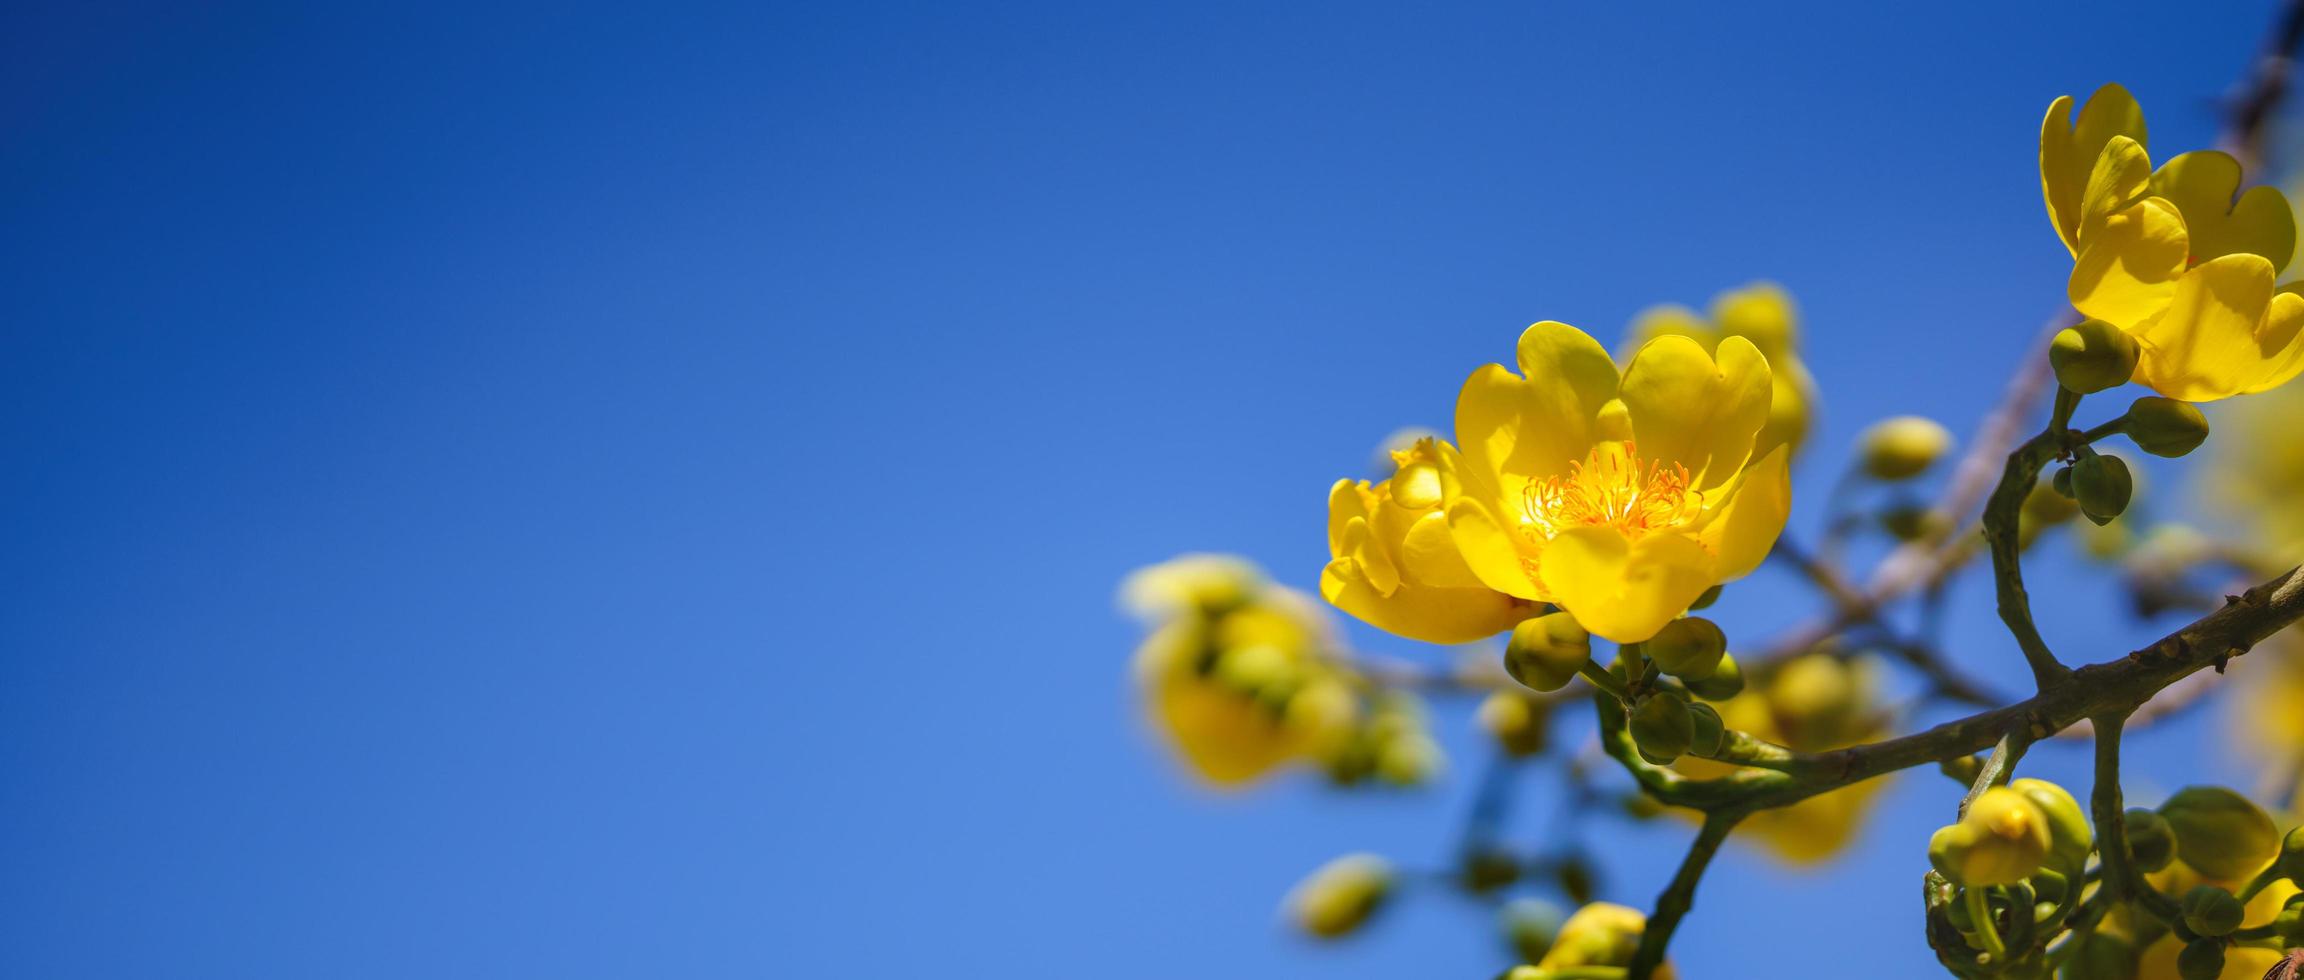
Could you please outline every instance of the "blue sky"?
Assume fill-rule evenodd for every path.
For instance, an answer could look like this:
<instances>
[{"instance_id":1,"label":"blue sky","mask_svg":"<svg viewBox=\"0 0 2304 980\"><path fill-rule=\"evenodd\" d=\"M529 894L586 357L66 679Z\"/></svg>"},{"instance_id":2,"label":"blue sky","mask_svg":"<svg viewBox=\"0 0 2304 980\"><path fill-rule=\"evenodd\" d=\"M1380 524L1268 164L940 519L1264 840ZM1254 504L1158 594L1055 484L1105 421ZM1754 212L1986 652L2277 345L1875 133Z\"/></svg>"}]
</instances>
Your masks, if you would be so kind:
<instances>
[{"instance_id":1,"label":"blue sky","mask_svg":"<svg viewBox=\"0 0 2304 980\"><path fill-rule=\"evenodd\" d=\"M1818 500L1834 452L1873 419L1916 411L1968 432L2059 297L2066 258L2041 214L2033 142L2047 101L2119 79L2146 103L2157 148L2199 147L2272 13L2267 3L1976 4L751 5L11 6L0 36L0 642L0 974L43 977L878 976L1486 976L1506 963L1479 911L1444 898L1407 904L1359 942L1310 950L1277 928L1273 904L1301 872L1347 849L1436 861L1466 803L1461 777L1427 794L1340 798L1299 779L1233 798L1194 789L1137 722L1124 679L1135 630L1111 601L1125 571L1183 550L1237 550L1308 587L1322 562L1323 493L1398 425L1445 423L1457 384L1536 319L1566 319L1611 342L1635 310L1768 277L1797 294L1827 405L1799 491ZM1677 944L1688 977L1750 976L1761 950L1783 975L1819 975L1858 956L1882 976L1932 976L1912 887L1958 788L1922 773L1893 787L1858 859L1804 876L1731 849ZM2106 659L2167 625L2129 623L2103 576L2056 556L2038 572L2042 622L2070 659ZM2237 773L2207 715L2138 736L2133 797ZM1645 906L1680 853L1684 826L1605 827L1606 897ZM2022 669L1971 578L1950 625L1964 661L2013 685ZM1814 600L1766 572L1720 616L1738 638L1797 620ZM1462 776L1479 758L1459 704L1439 713ZM2035 769L2080 785L2081 751L2047 747ZM1370 648L1436 660L1440 655L1360 631Z\"/></svg>"}]
</instances>

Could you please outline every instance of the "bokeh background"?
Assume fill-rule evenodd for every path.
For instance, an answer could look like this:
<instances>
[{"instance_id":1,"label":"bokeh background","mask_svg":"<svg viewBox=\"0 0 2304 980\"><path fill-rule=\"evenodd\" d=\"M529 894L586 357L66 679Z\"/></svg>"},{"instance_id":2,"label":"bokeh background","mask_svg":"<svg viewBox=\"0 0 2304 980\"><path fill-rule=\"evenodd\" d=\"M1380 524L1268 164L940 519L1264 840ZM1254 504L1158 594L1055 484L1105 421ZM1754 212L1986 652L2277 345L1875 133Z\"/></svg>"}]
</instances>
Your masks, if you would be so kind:
<instances>
[{"instance_id":1,"label":"bokeh background","mask_svg":"<svg viewBox=\"0 0 2304 980\"><path fill-rule=\"evenodd\" d=\"M1441 862L1481 754L1456 703L1440 715L1457 774L1433 792L1341 797L1303 776L1234 797L1196 788L1141 724L1125 682L1137 629L1112 602L1124 572L1183 550L1241 551L1307 588L1323 562L1323 494L1401 424L1444 425L1459 381L1535 319L1567 319L1612 343L1634 311L1766 277L1799 297L1825 409L1796 486L1812 505L1853 433L1886 414L1921 412L1969 433L2058 300L2067 260L2042 214L2033 156L2043 106L2118 79L2146 103L2157 147L2205 146L2273 11L2256 3L996 5L11 5L0 17L0 895L0 974L19 977L984 976L1482 977L1509 963L1483 911L1441 898L1406 903L1354 942L1314 949L1279 927L1275 902L1303 871L1348 849ZM1916 901L1926 832L1946 819L1959 789L1924 771L1897 780L1850 861L1802 875L1732 847L1674 946L1686 976L1934 976ZM2168 625L2128 620L2110 580L2062 544L2035 566L2041 620L2069 659L2105 659ZM2249 771L2199 711L2132 740L2131 798ZM1689 834L1672 823L1605 826L1603 897L1647 906ZM1950 633L1964 663L2014 687L2023 673L1975 575L1958 586ZM1770 569L1721 607L1732 636L1760 637L1818 601ZM2084 786L2078 745L2036 749L2031 770ZM1446 654L1355 629L1368 649L1439 663Z\"/></svg>"}]
</instances>

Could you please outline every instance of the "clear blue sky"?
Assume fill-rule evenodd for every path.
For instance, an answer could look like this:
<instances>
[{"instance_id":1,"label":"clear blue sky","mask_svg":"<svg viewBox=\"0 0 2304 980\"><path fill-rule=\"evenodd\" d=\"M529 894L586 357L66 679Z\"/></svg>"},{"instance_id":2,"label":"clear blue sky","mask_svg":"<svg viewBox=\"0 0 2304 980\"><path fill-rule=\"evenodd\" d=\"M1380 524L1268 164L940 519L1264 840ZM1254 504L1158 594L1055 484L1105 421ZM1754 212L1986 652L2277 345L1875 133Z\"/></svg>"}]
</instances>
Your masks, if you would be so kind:
<instances>
[{"instance_id":1,"label":"clear blue sky","mask_svg":"<svg viewBox=\"0 0 2304 980\"><path fill-rule=\"evenodd\" d=\"M1127 569L1187 549L1239 550L1310 586L1323 559L1323 492L1399 424L1444 424L1457 383L1535 319L1568 319L1611 341L1636 308L1773 277L1800 297L1827 402L1817 458L1885 414L1921 411L1965 434L2055 303L2067 260L2040 212L2033 139L2047 101L2120 79L2146 102L2157 147L2199 146L2270 16L2269 4L1523 4L1172 4L320 6L13 4L0 21L0 875L0 974L29 977L978 976L1484 977L1505 963L1480 913L1444 899L1408 905L1360 943L1312 951L1275 926L1273 904L1299 873L1345 849L1438 859L1467 790L1342 801L1299 779L1234 799L1196 791L1137 723L1124 681L1135 633L1110 596ZM1898 782L1858 861L1801 877L1734 850L1719 864L1678 947L1689 977L1753 976L1761 912L1819 928L1766 954L1783 975L1821 975L1858 957L1878 976L1931 976L1915 899L1926 830L1947 819L1957 789L1924 773ZM2157 630L2121 619L2104 578L2053 561L2079 584L2041 597L2049 634L2100 659ZM1645 906L1687 834L1670 826L1610 831L1608 897ZM2138 738L2137 796L2192 780L2218 732L2201 717ZM2011 683L2021 671L1971 580L1952 625L1964 658ZM1739 637L1797 619L1813 600L1766 574L1723 617ZM1441 715L1464 774L1477 757L1457 705ZM2076 778L2079 752L2045 748L2036 770ZM1798 482L1811 505L1829 476L1816 458Z\"/></svg>"}]
</instances>

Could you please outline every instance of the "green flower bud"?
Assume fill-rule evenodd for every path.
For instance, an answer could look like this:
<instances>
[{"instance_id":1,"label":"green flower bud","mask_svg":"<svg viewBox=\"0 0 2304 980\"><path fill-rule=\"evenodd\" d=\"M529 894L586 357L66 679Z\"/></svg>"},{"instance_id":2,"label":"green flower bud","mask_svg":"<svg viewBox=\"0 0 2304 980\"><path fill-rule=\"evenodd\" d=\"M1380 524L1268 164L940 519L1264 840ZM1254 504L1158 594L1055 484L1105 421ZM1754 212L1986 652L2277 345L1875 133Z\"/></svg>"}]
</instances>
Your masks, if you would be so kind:
<instances>
[{"instance_id":1,"label":"green flower bud","mask_svg":"<svg viewBox=\"0 0 2304 980\"><path fill-rule=\"evenodd\" d=\"M2125 432L2138 448L2153 455L2170 458L2181 457L2196 449L2209 435L2209 425L2201 411L2191 404L2157 396L2144 396L2135 400L2126 414Z\"/></svg>"},{"instance_id":2,"label":"green flower bud","mask_svg":"<svg viewBox=\"0 0 2304 980\"><path fill-rule=\"evenodd\" d=\"M1555 866L1555 875L1564 894L1574 903L1581 905L1590 903L1597 887L1594 870L1588 859L1580 853L1574 853L1560 859Z\"/></svg>"},{"instance_id":3,"label":"green flower bud","mask_svg":"<svg viewBox=\"0 0 2304 980\"><path fill-rule=\"evenodd\" d=\"M1710 676L1698 679L1684 679L1689 690L1699 697L1713 701L1725 701L1738 695L1744 688L1744 676L1732 655L1723 654Z\"/></svg>"},{"instance_id":4,"label":"green flower bud","mask_svg":"<svg viewBox=\"0 0 2304 980\"><path fill-rule=\"evenodd\" d=\"M2093 834L2086 812L2068 792L2055 784L2035 778L2021 778L2010 782L2009 787L2021 793L2038 807L2047 819L2051 840L2052 863L2067 875L2077 875L2083 870L2093 845Z\"/></svg>"},{"instance_id":5,"label":"green flower bud","mask_svg":"<svg viewBox=\"0 0 2304 980\"><path fill-rule=\"evenodd\" d=\"M1549 709L1541 700L1516 690L1499 690L1491 693L1476 710L1477 723L1510 754L1516 757L1526 757L1542 753L1548 742Z\"/></svg>"},{"instance_id":6,"label":"green flower bud","mask_svg":"<svg viewBox=\"0 0 2304 980\"><path fill-rule=\"evenodd\" d=\"M1930 840L1930 863L1947 878L1970 888L2018 883L2039 870L2049 851L2051 843L2047 816L2026 795L2007 787L1990 787L1974 801L1961 821L1936 833Z\"/></svg>"},{"instance_id":7,"label":"green flower bud","mask_svg":"<svg viewBox=\"0 0 2304 980\"><path fill-rule=\"evenodd\" d=\"M1380 908L1390 893L1393 877L1389 863L1376 855L1361 853L1338 858L1321 867L1301 882L1289 896L1287 904L1294 922L1311 935L1326 939L1338 938L1354 932Z\"/></svg>"},{"instance_id":8,"label":"green flower bud","mask_svg":"<svg viewBox=\"0 0 2304 980\"><path fill-rule=\"evenodd\" d=\"M2058 468L2054 473L2051 479L2051 489L2060 496L2067 498L2073 498L2075 494L2072 483L2072 466L2066 465Z\"/></svg>"},{"instance_id":9,"label":"green flower bud","mask_svg":"<svg viewBox=\"0 0 2304 980\"><path fill-rule=\"evenodd\" d=\"M1515 954L1525 963L1533 963L1543 958L1558 937L1565 915L1556 905L1541 899L1523 897L1507 902L1500 912L1500 925Z\"/></svg>"},{"instance_id":10,"label":"green flower bud","mask_svg":"<svg viewBox=\"0 0 2304 980\"><path fill-rule=\"evenodd\" d=\"M1484 895L1517 882L1521 872L1520 864L1510 852L1493 846L1472 846L1461 855L1458 879L1466 889Z\"/></svg>"},{"instance_id":11,"label":"green flower bud","mask_svg":"<svg viewBox=\"0 0 2304 980\"><path fill-rule=\"evenodd\" d=\"M2225 958L2225 944L2220 939L2200 939L2187 944L2179 954L2177 960L2178 973L2181 980L2217 980L2223 969Z\"/></svg>"},{"instance_id":12,"label":"green flower bud","mask_svg":"<svg viewBox=\"0 0 2304 980\"><path fill-rule=\"evenodd\" d=\"M2239 927L2245 914L2243 904L2232 893L2214 885L2203 884L2195 887L2185 894L2180 903L2180 911L2185 923L2195 934L2205 937L2223 937Z\"/></svg>"},{"instance_id":13,"label":"green flower bud","mask_svg":"<svg viewBox=\"0 0 2304 980\"><path fill-rule=\"evenodd\" d=\"M1708 704L1692 701L1689 705L1692 723L1692 733L1690 752L1701 757L1717 756L1724 746L1726 730L1723 721L1717 711Z\"/></svg>"},{"instance_id":14,"label":"green flower bud","mask_svg":"<svg viewBox=\"0 0 2304 980\"><path fill-rule=\"evenodd\" d=\"M2082 513L2099 526L2107 524L2126 510L2134 488L2133 479L2125 462L2117 457L2103 454L2088 454L2074 464L2071 483Z\"/></svg>"},{"instance_id":15,"label":"green flower bud","mask_svg":"<svg viewBox=\"0 0 2304 980\"><path fill-rule=\"evenodd\" d=\"M2245 880L2274 857L2281 845L2281 838L2272 820L2262 809L2237 793L2221 787L2206 786L2183 789L2158 808L2175 838L2178 858L2207 878L2231 881Z\"/></svg>"},{"instance_id":16,"label":"green flower bud","mask_svg":"<svg viewBox=\"0 0 2304 980\"><path fill-rule=\"evenodd\" d=\"M2304 826L2300 826L2288 832L2282 840L2279 858L2274 870L2277 876L2304 886Z\"/></svg>"},{"instance_id":17,"label":"green flower bud","mask_svg":"<svg viewBox=\"0 0 2304 980\"><path fill-rule=\"evenodd\" d=\"M2137 342L2117 327L2103 320L2090 319L2058 332L2052 340L2050 351L2051 364L2060 384L2066 389L2082 394L2098 392L2125 384L2133 374L2140 354Z\"/></svg>"},{"instance_id":18,"label":"green flower bud","mask_svg":"<svg viewBox=\"0 0 2304 980\"><path fill-rule=\"evenodd\" d=\"M2124 820L2132 865L2140 871L2148 873L2162 870L2175 858L2176 840L2168 823L2157 813L2148 809L2132 808L2125 811Z\"/></svg>"},{"instance_id":19,"label":"green flower bud","mask_svg":"<svg viewBox=\"0 0 2304 980\"><path fill-rule=\"evenodd\" d=\"M1723 591L1723 585L1715 584L1701 593L1695 601L1690 604L1689 611L1700 611L1708 608L1717 602Z\"/></svg>"},{"instance_id":20,"label":"green flower bud","mask_svg":"<svg viewBox=\"0 0 2304 980\"><path fill-rule=\"evenodd\" d=\"M1947 529L1944 521L1934 508L1918 504L1903 504L1886 508L1877 514L1879 525L1898 541L1905 542L1933 538L1940 535Z\"/></svg>"},{"instance_id":21,"label":"green flower bud","mask_svg":"<svg viewBox=\"0 0 2304 980\"><path fill-rule=\"evenodd\" d=\"M1564 688L1590 656L1590 635L1566 612L1556 612L1520 622L1513 630L1506 649L1505 664L1508 673L1518 682L1537 691L1549 692Z\"/></svg>"},{"instance_id":22,"label":"green flower bud","mask_svg":"<svg viewBox=\"0 0 2304 980\"><path fill-rule=\"evenodd\" d=\"M1720 628L1708 619L1696 617L1686 617L1669 622L1654 636L1640 647L1664 672L1686 680L1711 676L1726 651L1726 639Z\"/></svg>"},{"instance_id":23,"label":"green flower bud","mask_svg":"<svg viewBox=\"0 0 2304 980\"><path fill-rule=\"evenodd\" d=\"M2059 973L2060 980L2133 980L2137 973L2138 957L2136 948L2128 938L2099 929L2078 940L2082 943Z\"/></svg>"},{"instance_id":24,"label":"green flower bud","mask_svg":"<svg viewBox=\"0 0 2304 980\"><path fill-rule=\"evenodd\" d=\"M1640 755L1653 765L1668 765L1687 752L1693 739L1693 719L1688 705L1669 693L1651 695L1634 706L1630 719L1629 729Z\"/></svg>"},{"instance_id":25,"label":"green flower bud","mask_svg":"<svg viewBox=\"0 0 2304 980\"><path fill-rule=\"evenodd\" d=\"M1910 415L1891 418L1874 424L1859 436L1860 456L1864 470L1874 478L1886 481L1899 481L1919 475L1945 454L1953 445L1953 437L1942 425L1930 419Z\"/></svg>"}]
</instances>

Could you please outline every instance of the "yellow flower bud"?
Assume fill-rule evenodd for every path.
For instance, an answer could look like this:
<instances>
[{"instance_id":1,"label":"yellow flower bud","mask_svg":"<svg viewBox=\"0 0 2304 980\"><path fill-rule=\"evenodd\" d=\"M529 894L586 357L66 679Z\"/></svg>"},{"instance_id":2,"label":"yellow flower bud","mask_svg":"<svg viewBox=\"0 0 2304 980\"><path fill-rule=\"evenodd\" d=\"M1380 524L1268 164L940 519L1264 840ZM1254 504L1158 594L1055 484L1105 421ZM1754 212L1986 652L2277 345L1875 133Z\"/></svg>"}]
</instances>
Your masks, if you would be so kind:
<instances>
[{"instance_id":1,"label":"yellow flower bud","mask_svg":"<svg viewBox=\"0 0 2304 980\"><path fill-rule=\"evenodd\" d=\"M1990 787L1973 802L1960 822L1938 831L1930 840L1930 861L1946 878L1968 887L2015 884L2038 871L2051 845L2047 816L2025 794L2006 787Z\"/></svg>"},{"instance_id":2,"label":"yellow flower bud","mask_svg":"<svg viewBox=\"0 0 2304 980\"><path fill-rule=\"evenodd\" d=\"M1579 668L1589 659L1590 636L1570 614L1556 612L1521 622L1514 627L1504 656L1507 673L1522 684L1535 690L1547 692L1562 689L1577 673Z\"/></svg>"},{"instance_id":3,"label":"yellow flower bud","mask_svg":"<svg viewBox=\"0 0 2304 980\"><path fill-rule=\"evenodd\" d=\"M1428 784L1443 771L1446 765L1445 755L1437 741L1419 731L1385 739L1376 746L1375 766L1377 775L1387 782L1402 786L1414 786Z\"/></svg>"},{"instance_id":4,"label":"yellow flower bud","mask_svg":"<svg viewBox=\"0 0 2304 980\"><path fill-rule=\"evenodd\" d=\"M2242 903L2230 892L2214 885L2202 884L2195 887L2185 894L2180 904L2180 911L2186 925L2195 933L2204 937L2223 937L2239 927L2245 914Z\"/></svg>"},{"instance_id":5,"label":"yellow flower bud","mask_svg":"<svg viewBox=\"0 0 2304 980\"><path fill-rule=\"evenodd\" d=\"M2141 872L2157 872L2167 867L2175 856L2177 842L2169 825L2155 810L2132 808L2125 812L2123 821L2127 835L2132 865Z\"/></svg>"},{"instance_id":6,"label":"yellow flower bud","mask_svg":"<svg viewBox=\"0 0 2304 980\"><path fill-rule=\"evenodd\" d=\"M1698 617L1685 617L1670 622L1651 639L1643 643L1641 648L1664 672L1685 679L1700 679L1711 676L1726 652L1726 639L1722 630L1710 620Z\"/></svg>"},{"instance_id":7,"label":"yellow flower bud","mask_svg":"<svg viewBox=\"0 0 2304 980\"><path fill-rule=\"evenodd\" d=\"M1735 697L1742 692L1744 685L1744 675L1732 655L1723 654L1710 675L1703 678L1685 680L1689 690L1699 697L1714 701L1724 701Z\"/></svg>"},{"instance_id":8,"label":"yellow flower bud","mask_svg":"<svg viewBox=\"0 0 2304 980\"><path fill-rule=\"evenodd\" d=\"M2055 784L2035 778L2020 778L2011 782L2008 787L2017 791L2038 806L2046 819L2051 839L2051 852L2055 865L2067 875L2076 875L2082 871L2092 850L2093 833L2085 811L2070 793Z\"/></svg>"},{"instance_id":9,"label":"yellow flower bud","mask_svg":"<svg viewBox=\"0 0 2304 980\"><path fill-rule=\"evenodd\" d=\"M1390 893L1393 876L1389 863L1374 854L1358 853L1338 858L1321 867L1301 882L1287 899L1286 904L1294 921L1310 935L1325 939L1339 938L1357 930L1379 909Z\"/></svg>"},{"instance_id":10,"label":"yellow flower bud","mask_svg":"<svg viewBox=\"0 0 2304 980\"><path fill-rule=\"evenodd\" d=\"M1918 475L1932 465L1953 446L1953 438L1945 428L1933 420L1918 416L1900 416L1875 423L1859 437L1860 453L1864 470L1877 479L1892 481L1908 479Z\"/></svg>"},{"instance_id":11,"label":"yellow flower bud","mask_svg":"<svg viewBox=\"0 0 2304 980\"><path fill-rule=\"evenodd\" d=\"M1640 755L1652 764L1666 766L1688 752L1694 736L1694 721L1687 703L1670 694L1655 694L1642 700L1634 706L1629 723L1629 730Z\"/></svg>"},{"instance_id":12,"label":"yellow flower bud","mask_svg":"<svg viewBox=\"0 0 2304 980\"><path fill-rule=\"evenodd\" d=\"M1553 971L1587 967L1626 966L1636 952L1646 924L1644 915L1633 909L1609 903L1593 903L1582 907L1561 927L1558 937L1544 957L1535 964L1536 971ZM1661 980L1673 977L1669 967L1660 967L1654 975Z\"/></svg>"},{"instance_id":13,"label":"yellow flower bud","mask_svg":"<svg viewBox=\"0 0 2304 980\"><path fill-rule=\"evenodd\" d=\"M1541 753L1547 744L1549 712L1544 703L1535 698L1516 691L1500 690L1488 695L1477 710L1476 721L1511 755L1524 757Z\"/></svg>"},{"instance_id":14,"label":"yellow flower bud","mask_svg":"<svg viewBox=\"0 0 2304 980\"><path fill-rule=\"evenodd\" d=\"M2203 786L2183 789L2160 806L2158 811L2174 835L2178 859L2207 878L2222 880L2244 880L2272 859L2281 845L2281 837L2268 814L2244 797L2223 787Z\"/></svg>"},{"instance_id":15,"label":"yellow flower bud","mask_svg":"<svg viewBox=\"0 0 2304 980\"><path fill-rule=\"evenodd\" d=\"M2125 384L2133 374L2141 351L2135 340L2115 325L2100 319L2089 319L2059 332L2052 340L2050 351L2051 364L2060 384L2067 389L2080 394L2093 393Z\"/></svg>"},{"instance_id":16,"label":"yellow flower bud","mask_svg":"<svg viewBox=\"0 0 2304 980\"><path fill-rule=\"evenodd\" d=\"M2127 509L2134 488L2132 475L2126 463L2117 457L2103 454L2088 454L2073 464L2071 482L2074 493L2082 513L2099 526L2108 524Z\"/></svg>"},{"instance_id":17,"label":"yellow flower bud","mask_svg":"<svg viewBox=\"0 0 2304 980\"><path fill-rule=\"evenodd\" d=\"M2192 404L2156 396L2144 396L2135 400L2126 414L2125 432L2138 448L2153 455L2169 458L2182 457L2200 446L2209 435L2209 425L2202 412Z\"/></svg>"}]
</instances>

